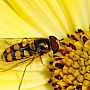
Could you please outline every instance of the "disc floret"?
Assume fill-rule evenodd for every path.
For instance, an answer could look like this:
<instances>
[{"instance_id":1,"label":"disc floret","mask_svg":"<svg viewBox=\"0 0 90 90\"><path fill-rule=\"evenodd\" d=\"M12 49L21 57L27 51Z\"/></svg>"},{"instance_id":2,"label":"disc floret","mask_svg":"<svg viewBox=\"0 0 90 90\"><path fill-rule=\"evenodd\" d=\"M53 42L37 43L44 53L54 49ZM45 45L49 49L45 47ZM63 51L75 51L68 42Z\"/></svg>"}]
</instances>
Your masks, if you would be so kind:
<instances>
[{"instance_id":1,"label":"disc floret","mask_svg":"<svg viewBox=\"0 0 90 90\"><path fill-rule=\"evenodd\" d=\"M54 70L50 71L51 73L51 77L49 82L54 88L54 90L87 90L88 87L90 87L90 36L87 35L90 35L86 33L90 33L90 31L89 31L85 33L83 30L79 29L77 30L79 31L74 31L76 32L72 35L70 35L68 34L66 38L63 39L65 40L60 41L60 48L58 52L54 54L52 60L53 58L53 63L51 64L50 65L51 68L49 68Z\"/></svg>"}]
</instances>

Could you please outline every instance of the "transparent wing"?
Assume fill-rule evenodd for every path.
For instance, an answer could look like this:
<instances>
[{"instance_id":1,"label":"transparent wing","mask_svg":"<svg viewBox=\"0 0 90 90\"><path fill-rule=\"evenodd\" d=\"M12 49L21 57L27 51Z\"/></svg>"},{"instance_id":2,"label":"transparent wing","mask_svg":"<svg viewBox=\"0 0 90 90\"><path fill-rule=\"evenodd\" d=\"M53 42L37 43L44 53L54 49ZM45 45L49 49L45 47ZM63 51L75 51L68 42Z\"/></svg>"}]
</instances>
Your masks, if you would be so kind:
<instances>
[{"instance_id":1,"label":"transparent wing","mask_svg":"<svg viewBox=\"0 0 90 90\"><path fill-rule=\"evenodd\" d=\"M0 38L0 51L2 51L14 44L17 43L21 42L22 40L22 38Z\"/></svg>"},{"instance_id":2,"label":"transparent wing","mask_svg":"<svg viewBox=\"0 0 90 90\"><path fill-rule=\"evenodd\" d=\"M14 45L14 44L22 42L26 40L30 42L34 41L35 40L40 38L0 38L0 51L4 50L12 45Z\"/></svg>"},{"instance_id":3,"label":"transparent wing","mask_svg":"<svg viewBox=\"0 0 90 90\"><path fill-rule=\"evenodd\" d=\"M24 59L15 61L9 62L0 61L0 71L2 72L7 71L14 68L19 66L23 64L29 63L33 61L33 58L29 58L31 57Z\"/></svg>"},{"instance_id":4,"label":"transparent wing","mask_svg":"<svg viewBox=\"0 0 90 90\"><path fill-rule=\"evenodd\" d=\"M4 50L12 45L13 45L22 41L24 39L20 38L0 38L0 71L6 71L16 67L23 64L27 62L31 62L33 58L34 57L31 57L20 60L9 62L7 62L3 61L1 57ZM29 38L29 40L31 39L33 38Z\"/></svg>"}]
</instances>

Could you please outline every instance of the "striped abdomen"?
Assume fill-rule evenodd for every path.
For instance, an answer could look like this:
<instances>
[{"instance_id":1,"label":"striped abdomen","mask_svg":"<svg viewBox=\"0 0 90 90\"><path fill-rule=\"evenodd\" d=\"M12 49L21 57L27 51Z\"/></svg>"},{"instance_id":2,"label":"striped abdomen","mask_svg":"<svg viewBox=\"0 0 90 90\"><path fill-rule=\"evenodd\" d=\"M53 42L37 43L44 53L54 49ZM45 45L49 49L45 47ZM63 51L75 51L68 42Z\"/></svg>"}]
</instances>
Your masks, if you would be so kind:
<instances>
[{"instance_id":1,"label":"striped abdomen","mask_svg":"<svg viewBox=\"0 0 90 90\"><path fill-rule=\"evenodd\" d=\"M31 49L29 44L28 43L25 45L22 44L24 43L18 43L14 45L13 45L5 50L3 53L2 59L6 61L7 62L9 62L22 59L27 58L31 56L32 56L32 54L33 50Z\"/></svg>"}]
</instances>

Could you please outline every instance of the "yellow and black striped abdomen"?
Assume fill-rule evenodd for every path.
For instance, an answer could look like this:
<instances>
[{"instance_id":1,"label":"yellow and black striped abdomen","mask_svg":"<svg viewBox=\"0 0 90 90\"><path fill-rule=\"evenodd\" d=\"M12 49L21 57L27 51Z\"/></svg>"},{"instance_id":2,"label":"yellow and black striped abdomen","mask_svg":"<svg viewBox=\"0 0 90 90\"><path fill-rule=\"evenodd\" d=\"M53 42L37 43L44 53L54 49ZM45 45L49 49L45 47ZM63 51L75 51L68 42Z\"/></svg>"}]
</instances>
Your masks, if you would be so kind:
<instances>
[{"instance_id":1,"label":"yellow and black striped abdomen","mask_svg":"<svg viewBox=\"0 0 90 90\"><path fill-rule=\"evenodd\" d=\"M32 49L31 49L29 44L27 44L24 46L23 47L22 43L18 43L14 45L13 45L5 50L3 53L2 58L4 60L7 62L16 61L14 60L19 60L30 57L31 56L33 55L29 52L32 52Z\"/></svg>"}]
</instances>

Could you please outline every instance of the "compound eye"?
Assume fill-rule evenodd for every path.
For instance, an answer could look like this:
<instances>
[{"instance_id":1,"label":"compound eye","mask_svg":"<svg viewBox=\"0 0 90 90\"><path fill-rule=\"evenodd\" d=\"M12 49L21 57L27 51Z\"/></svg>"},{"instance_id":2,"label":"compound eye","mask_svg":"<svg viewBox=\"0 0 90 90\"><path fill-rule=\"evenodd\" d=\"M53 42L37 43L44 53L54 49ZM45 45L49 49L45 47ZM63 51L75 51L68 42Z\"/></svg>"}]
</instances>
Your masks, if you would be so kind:
<instances>
[{"instance_id":1,"label":"compound eye","mask_svg":"<svg viewBox=\"0 0 90 90\"><path fill-rule=\"evenodd\" d=\"M59 47L59 45L56 40L58 39L54 36L49 36L51 48L54 54L55 53L58 51Z\"/></svg>"}]
</instances>

